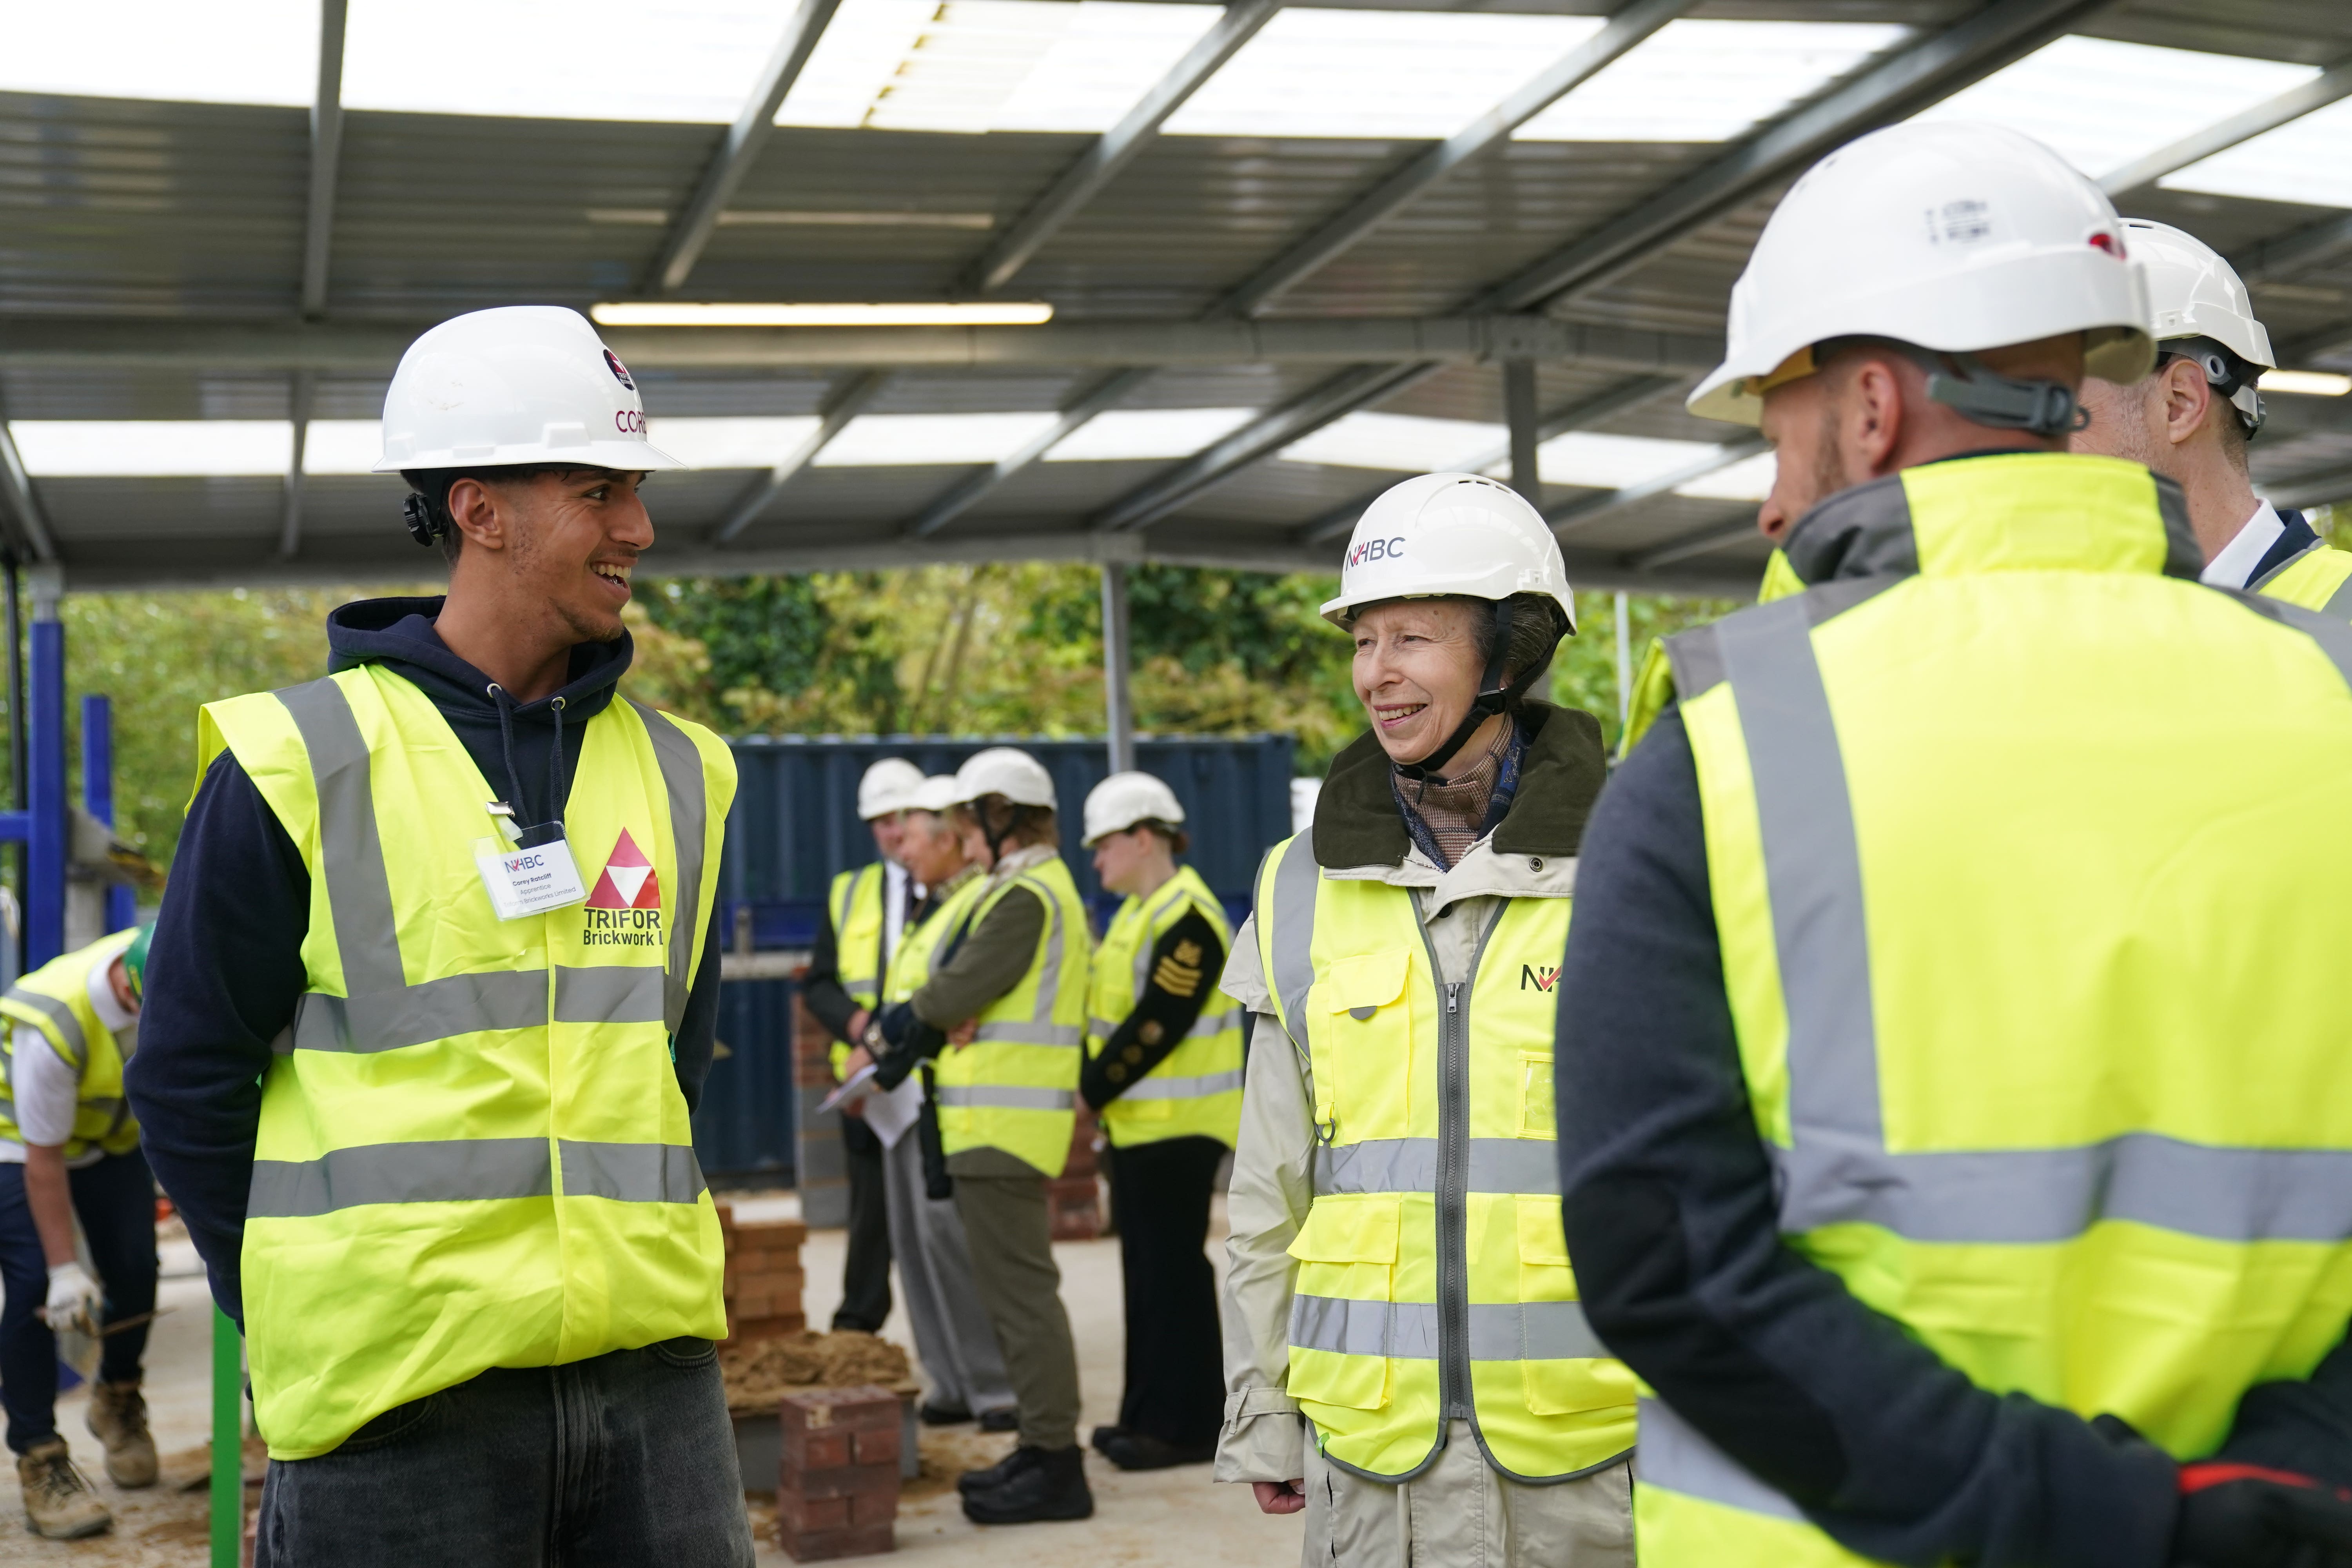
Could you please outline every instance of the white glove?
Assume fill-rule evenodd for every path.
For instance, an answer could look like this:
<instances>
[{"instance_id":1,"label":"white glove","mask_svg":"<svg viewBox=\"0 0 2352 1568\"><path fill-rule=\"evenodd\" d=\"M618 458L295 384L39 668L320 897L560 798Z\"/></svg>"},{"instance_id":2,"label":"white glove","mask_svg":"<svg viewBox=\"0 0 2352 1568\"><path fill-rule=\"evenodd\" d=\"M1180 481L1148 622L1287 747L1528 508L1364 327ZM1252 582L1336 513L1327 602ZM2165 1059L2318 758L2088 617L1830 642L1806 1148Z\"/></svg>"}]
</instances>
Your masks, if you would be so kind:
<instances>
[{"instance_id":1,"label":"white glove","mask_svg":"<svg viewBox=\"0 0 2352 1568\"><path fill-rule=\"evenodd\" d=\"M77 1259L49 1269L47 1298L40 1314L52 1330L75 1330L94 1335L102 1299L100 1288Z\"/></svg>"}]
</instances>

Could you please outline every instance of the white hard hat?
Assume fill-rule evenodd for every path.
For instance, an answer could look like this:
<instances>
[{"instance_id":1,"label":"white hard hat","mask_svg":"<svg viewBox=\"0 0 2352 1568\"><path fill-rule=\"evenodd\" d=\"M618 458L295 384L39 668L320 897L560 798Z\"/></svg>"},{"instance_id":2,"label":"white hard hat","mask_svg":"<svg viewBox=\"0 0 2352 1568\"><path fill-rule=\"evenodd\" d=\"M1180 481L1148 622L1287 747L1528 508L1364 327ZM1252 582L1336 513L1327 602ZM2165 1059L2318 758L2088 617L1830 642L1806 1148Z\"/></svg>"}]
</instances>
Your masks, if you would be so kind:
<instances>
[{"instance_id":1,"label":"white hard hat","mask_svg":"<svg viewBox=\"0 0 2352 1568\"><path fill-rule=\"evenodd\" d=\"M2272 370L2277 367L2268 331L2254 315L2249 289L2225 258L2201 240L2172 226L2142 219L2124 220L2131 255L2146 268L2155 336L2163 347L2191 338L2211 339L2250 366ZM2260 425L2263 413L2254 376L2247 376L2226 394L2250 424ZM2219 386L2240 380L2229 365L2204 365L2209 379Z\"/></svg>"},{"instance_id":2,"label":"white hard hat","mask_svg":"<svg viewBox=\"0 0 2352 1568\"><path fill-rule=\"evenodd\" d=\"M934 814L943 814L960 802L957 776L952 774L925 776L910 794L903 809L928 811Z\"/></svg>"},{"instance_id":3,"label":"white hard hat","mask_svg":"<svg viewBox=\"0 0 2352 1568\"><path fill-rule=\"evenodd\" d=\"M1339 595L1320 607L1324 617L1345 630L1360 607L1395 598L1459 595L1497 602L1523 593L1549 597L1562 610L1570 633L1575 630L1573 599L1557 540L1538 511L1512 488L1474 474L1440 472L1403 480L1375 498L1355 526L1343 563Z\"/></svg>"},{"instance_id":4,"label":"white hard hat","mask_svg":"<svg viewBox=\"0 0 2352 1568\"><path fill-rule=\"evenodd\" d=\"M858 816L866 821L900 811L913 805L915 794L926 781L919 767L903 758L888 757L877 761L863 774L857 791Z\"/></svg>"},{"instance_id":5,"label":"white hard hat","mask_svg":"<svg viewBox=\"0 0 2352 1568\"><path fill-rule=\"evenodd\" d=\"M1090 791L1084 804L1084 846L1089 847L1104 837L1150 820L1174 826L1184 822L1184 811L1171 789L1158 777L1138 770L1112 773Z\"/></svg>"},{"instance_id":6,"label":"white hard hat","mask_svg":"<svg viewBox=\"0 0 2352 1568\"><path fill-rule=\"evenodd\" d=\"M1055 794L1051 775L1031 754L1013 747L990 747L973 754L957 771L955 804L968 803L988 795L997 795L1016 805L1055 809Z\"/></svg>"},{"instance_id":7,"label":"white hard hat","mask_svg":"<svg viewBox=\"0 0 2352 1568\"><path fill-rule=\"evenodd\" d=\"M632 376L580 313L557 306L517 306L479 310L450 319L420 336L404 353L386 394L382 426L383 457L373 472L560 463L626 471L677 469L688 466L646 441L645 407Z\"/></svg>"},{"instance_id":8,"label":"white hard hat","mask_svg":"<svg viewBox=\"0 0 2352 1568\"><path fill-rule=\"evenodd\" d=\"M1942 353L1967 353L2084 331L2088 374L2126 383L2144 375L2151 355L2147 284L2107 195L2047 147L2020 132L1986 123L1907 122L1866 135L1829 154L1799 180L1769 218L1730 298L1727 358L1687 399L1694 415L1756 426L1766 378L1791 379L1810 368L1807 350L1834 338L1885 338Z\"/></svg>"}]
</instances>

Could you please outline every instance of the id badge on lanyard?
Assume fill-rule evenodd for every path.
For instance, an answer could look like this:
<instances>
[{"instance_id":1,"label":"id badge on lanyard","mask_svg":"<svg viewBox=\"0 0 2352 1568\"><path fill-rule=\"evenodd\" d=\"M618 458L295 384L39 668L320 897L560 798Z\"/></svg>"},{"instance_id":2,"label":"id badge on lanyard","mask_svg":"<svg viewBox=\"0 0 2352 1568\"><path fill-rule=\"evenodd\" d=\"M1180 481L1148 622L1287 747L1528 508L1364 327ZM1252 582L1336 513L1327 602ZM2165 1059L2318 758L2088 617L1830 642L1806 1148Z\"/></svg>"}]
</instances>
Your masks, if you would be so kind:
<instances>
[{"instance_id":1,"label":"id badge on lanyard","mask_svg":"<svg viewBox=\"0 0 2352 1568\"><path fill-rule=\"evenodd\" d=\"M477 839L474 847L478 868L499 920L519 920L584 901L586 893L561 821L519 830L511 826L511 812L493 802L493 814L501 817L505 837Z\"/></svg>"}]
</instances>

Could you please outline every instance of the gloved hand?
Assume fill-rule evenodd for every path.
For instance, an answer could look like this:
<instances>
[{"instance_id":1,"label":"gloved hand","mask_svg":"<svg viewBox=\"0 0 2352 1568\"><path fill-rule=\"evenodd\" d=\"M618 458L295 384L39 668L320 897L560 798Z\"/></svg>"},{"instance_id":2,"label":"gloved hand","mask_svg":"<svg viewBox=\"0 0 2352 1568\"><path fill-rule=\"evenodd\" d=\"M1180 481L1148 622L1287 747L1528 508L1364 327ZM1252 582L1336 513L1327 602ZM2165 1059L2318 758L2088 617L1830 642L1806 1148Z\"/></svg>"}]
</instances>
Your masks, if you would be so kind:
<instances>
[{"instance_id":1,"label":"gloved hand","mask_svg":"<svg viewBox=\"0 0 2352 1568\"><path fill-rule=\"evenodd\" d=\"M2294 1472L2221 1461L2183 1465L2179 1474L2179 1500L2170 1562L2187 1568L2352 1568L2352 1495Z\"/></svg>"},{"instance_id":2,"label":"gloved hand","mask_svg":"<svg viewBox=\"0 0 2352 1568\"><path fill-rule=\"evenodd\" d=\"M100 1288L77 1260L50 1268L47 1300L39 1314L53 1330L75 1330L95 1336L102 1297Z\"/></svg>"}]
</instances>

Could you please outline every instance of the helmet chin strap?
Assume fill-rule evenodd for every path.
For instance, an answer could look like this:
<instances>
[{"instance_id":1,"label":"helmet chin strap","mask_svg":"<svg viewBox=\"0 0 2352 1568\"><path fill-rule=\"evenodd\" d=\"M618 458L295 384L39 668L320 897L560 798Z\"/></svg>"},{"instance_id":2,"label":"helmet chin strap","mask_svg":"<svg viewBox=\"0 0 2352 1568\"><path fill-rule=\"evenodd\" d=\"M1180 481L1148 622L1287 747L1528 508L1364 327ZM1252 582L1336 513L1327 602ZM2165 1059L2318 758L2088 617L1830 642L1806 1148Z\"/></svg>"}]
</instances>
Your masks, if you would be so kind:
<instances>
[{"instance_id":1,"label":"helmet chin strap","mask_svg":"<svg viewBox=\"0 0 2352 1568\"><path fill-rule=\"evenodd\" d=\"M1396 764L1397 774L1420 783L1444 782L1436 773L1455 755L1486 720L1503 711L1510 692L1503 674L1513 616L1509 599L1496 601L1494 616L1494 649L1484 672L1479 691L1463 720L1437 748L1415 763Z\"/></svg>"}]
</instances>

